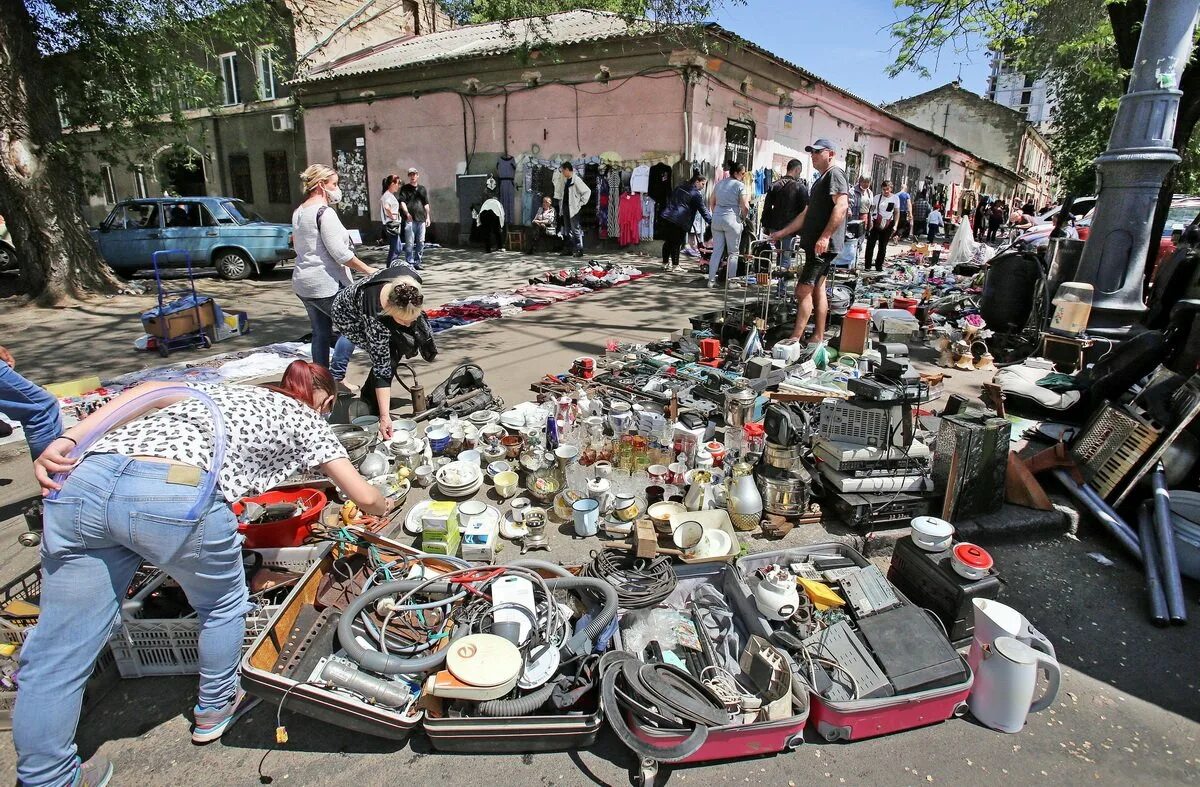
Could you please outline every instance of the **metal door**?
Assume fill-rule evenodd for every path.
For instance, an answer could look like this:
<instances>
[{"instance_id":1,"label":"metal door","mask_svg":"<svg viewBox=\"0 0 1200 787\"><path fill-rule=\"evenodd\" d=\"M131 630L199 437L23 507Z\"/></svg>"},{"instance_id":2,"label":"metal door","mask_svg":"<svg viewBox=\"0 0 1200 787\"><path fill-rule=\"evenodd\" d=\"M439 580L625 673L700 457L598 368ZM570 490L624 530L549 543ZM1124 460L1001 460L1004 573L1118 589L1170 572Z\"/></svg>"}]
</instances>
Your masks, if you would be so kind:
<instances>
[{"instance_id":1,"label":"metal door","mask_svg":"<svg viewBox=\"0 0 1200 787\"><path fill-rule=\"evenodd\" d=\"M476 175L457 175L456 180L456 193L459 211L459 245L466 246L469 242L470 236L474 223L472 212L473 207L478 207L484 200L485 183L489 175L483 174Z\"/></svg>"},{"instance_id":2,"label":"metal door","mask_svg":"<svg viewBox=\"0 0 1200 787\"><path fill-rule=\"evenodd\" d=\"M893 193L898 193L903 190L906 171L905 165L900 162L893 162L891 169L891 180L893 188Z\"/></svg>"},{"instance_id":3,"label":"metal door","mask_svg":"<svg viewBox=\"0 0 1200 787\"><path fill-rule=\"evenodd\" d=\"M881 189L881 184L883 180L887 179L887 158L879 155L874 155L872 165L872 189L875 193L879 193Z\"/></svg>"},{"instance_id":4,"label":"metal door","mask_svg":"<svg viewBox=\"0 0 1200 787\"><path fill-rule=\"evenodd\" d=\"M111 267L122 270L133 270L150 267L152 253L164 248L162 238L162 212L156 202L133 202L118 205L101 226L97 239L101 254Z\"/></svg>"},{"instance_id":5,"label":"metal door","mask_svg":"<svg viewBox=\"0 0 1200 787\"><path fill-rule=\"evenodd\" d=\"M333 166L338 173L342 198L337 207L339 217L346 227L361 230L376 230L370 209L370 204L366 158L366 147L365 126L358 125L332 128L330 132Z\"/></svg>"}]
</instances>

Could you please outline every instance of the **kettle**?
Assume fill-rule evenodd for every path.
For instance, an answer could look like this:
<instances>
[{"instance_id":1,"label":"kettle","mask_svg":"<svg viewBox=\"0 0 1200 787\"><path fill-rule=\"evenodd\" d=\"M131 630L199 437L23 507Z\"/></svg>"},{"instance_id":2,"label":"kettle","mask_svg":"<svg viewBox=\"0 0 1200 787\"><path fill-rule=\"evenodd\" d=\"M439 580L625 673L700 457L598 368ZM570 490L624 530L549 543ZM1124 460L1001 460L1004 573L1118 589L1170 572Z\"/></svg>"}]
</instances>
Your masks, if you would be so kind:
<instances>
[{"instance_id":1,"label":"kettle","mask_svg":"<svg viewBox=\"0 0 1200 787\"><path fill-rule=\"evenodd\" d=\"M745 378L738 378L734 383L734 387L726 391L724 399L724 420L727 434L730 429L744 427L746 423L752 420L754 408L758 397L757 392L750 388L750 381Z\"/></svg>"},{"instance_id":2,"label":"kettle","mask_svg":"<svg viewBox=\"0 0 1200 787\"><path fill-rule=\"evenodd\" d=\"M968 699L968 706L973 716L985 726L1002 732L1017 733L1023 728L1028 714L1038 712L1049 706L1056 697L1061 677L1058 663L1053 657L1037 651L1013 637L1001 636L982 649L980 666ZM1037 700L1033 699L1039 671L1045 673L1048 683L1045 693Z\"/></svg>"},{"instance_id":3,"label":"kettle","mask_svg":"<svg viewBox=\"0 0 1200 787\"><path fill-rule=\"evenodd\" d=\"M774 621L784 621L791 617L799 608L800 602L796 579L791 573L782 567L774 566L765 571L761 580L753 589L754 600L759 612L768 619Z\"/></svg>"},{"instance_id":4,"label":"kettle","mask_svg":"<svg viewBox=\"0 0 1200 787\"><path fill-rule=\"evenodd\" d=\"M968 663L973 671L978 671L984 648L1000 637L1012 637L1048 655L1051 659L1055 659L1055 650L1049 640L1030 624L1024 616L1011 607L992 600L984 599L974 599L974 636L968 656Z\"/></svg>"},{"instance_id":5,"label":"kettle","mask_svg":"<svg viewBox=\"0 0 1200 787\"><path fill-rule=\"evenodd\" d=\"M683 502L688 511L692 512L713 509L717 507L713 486L708 483L696 481L689 487Z\"/></svg>"}]
</instances>

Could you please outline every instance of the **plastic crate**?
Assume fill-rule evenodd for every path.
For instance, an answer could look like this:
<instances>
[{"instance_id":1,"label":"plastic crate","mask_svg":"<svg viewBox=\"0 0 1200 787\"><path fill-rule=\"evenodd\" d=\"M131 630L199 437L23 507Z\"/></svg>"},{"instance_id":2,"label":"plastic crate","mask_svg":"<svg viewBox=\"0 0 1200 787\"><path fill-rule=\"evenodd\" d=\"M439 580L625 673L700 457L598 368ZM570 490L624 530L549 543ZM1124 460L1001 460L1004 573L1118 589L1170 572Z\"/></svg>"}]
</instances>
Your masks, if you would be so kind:
<instances>
[{"instance_id":1,"label":"plastic crate","mask_svg":"<svg viewBox=\"0 0 1200 787\"><path fill-rule=\"evenodd\" d=\"M40 565L30 569L0 589L0 610L16 599L36 604L40 601L41 584ZM5 619L0 626L0 643L22 645L32 627L32 623L24 625L17 622Z\"/></svg>"},{"instance_id":2,"label":"plastic crate","mask_svg":"<svg viewBox=\"0 0 1200 787\"><path fill-rule=\"evenodd\" d=\"M84 713L95 706L113 686L116 673L115 659L109 650L105 648L97 659L92 675L85 687L83 709ZM13 600L20 600L36 604L40 603L41 581L41 566L33 567L0 589L0 609ZM11 730L11 719L17 696L17 691L0 691L0 731ZM0 628L0 643L22 645L33 628L33 623L15 628ZM13 626L13 621L4 621Z\"/></svg>"},{"instance_id":3,"label":"plastic crate","mask_svg":"<svg viewBox=\"0 0 1200 787\"><path fill-rule=\"evenodd\" d=\"M195 675L199 673L199 620L195 617L173 619L123 619L117 631L109 642L121 678L135 678L157 676ZM261 606L247 615L243 647L243 654L261 632L265 630L280 606Z\"/></svg>"}]
</instances>

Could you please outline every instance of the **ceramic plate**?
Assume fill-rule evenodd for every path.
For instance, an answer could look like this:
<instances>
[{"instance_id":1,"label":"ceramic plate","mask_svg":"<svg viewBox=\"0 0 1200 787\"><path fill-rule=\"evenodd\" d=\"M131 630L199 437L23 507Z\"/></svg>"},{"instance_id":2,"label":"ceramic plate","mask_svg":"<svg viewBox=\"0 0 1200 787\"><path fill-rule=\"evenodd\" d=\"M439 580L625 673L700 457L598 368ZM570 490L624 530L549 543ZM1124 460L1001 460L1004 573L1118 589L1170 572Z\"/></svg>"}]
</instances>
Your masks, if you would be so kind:
<instances>
[{"instance_id":1,"label":"ceramic plate","mask_svg":"<svg viewBox=\"0 0 1200 787\"><path fill-rule=\"evenodd\" d=\"M416 504L409 512L405 520L404 527L407 532L414 535L420 534L423 530L422 519L424 515L435 501L429 500L425 500Z\"/></svg>"}]
</instances>

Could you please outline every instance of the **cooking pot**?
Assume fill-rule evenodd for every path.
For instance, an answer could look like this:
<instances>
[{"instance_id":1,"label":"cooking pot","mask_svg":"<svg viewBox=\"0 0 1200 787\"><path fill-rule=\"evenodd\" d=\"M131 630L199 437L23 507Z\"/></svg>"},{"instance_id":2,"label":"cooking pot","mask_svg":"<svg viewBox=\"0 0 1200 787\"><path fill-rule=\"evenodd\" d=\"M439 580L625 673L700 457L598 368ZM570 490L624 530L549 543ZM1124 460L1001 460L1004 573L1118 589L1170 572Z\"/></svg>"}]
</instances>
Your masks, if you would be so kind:
<instances>
[{"instance_id":1,"label":"cooking pot","mask_svg":"<svg viewBox=\"0 0 1200 787\"><path fill-rule=\"evenodd\" d=\"M785 446L768 441L763 457L763 461L767 466L781 470L788 470L799 460L801 453L800 445Z\"/></svg>"},{"instance_id":2,"label":"cooking pot","mask_svg":"<svg viewBox=\"0 0 1200 787\"><path fill-rule=\"evenodd\" d=\"M806 485L802 480L789 477L770 477L763 475L758 477L758 483L762 496L764 510L769 513L781 516L795 516L801 514L807 508L808 492Z\"/></svg>"},{"instance_id":3,"label":"cooking pot","mask_svg":"<svg viewBox=\"0 0 1200 787\"><path fill-rule=\"evenodd\" d=\"M954 529L952 524L944 520L930 516L920 516L913 519L910 523L913 542L923 550L933 552L940 552L949 548L953 539Z\"/></svg>"}]
</instances>

